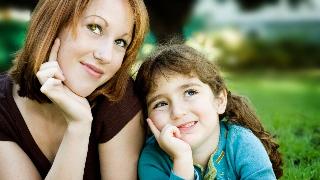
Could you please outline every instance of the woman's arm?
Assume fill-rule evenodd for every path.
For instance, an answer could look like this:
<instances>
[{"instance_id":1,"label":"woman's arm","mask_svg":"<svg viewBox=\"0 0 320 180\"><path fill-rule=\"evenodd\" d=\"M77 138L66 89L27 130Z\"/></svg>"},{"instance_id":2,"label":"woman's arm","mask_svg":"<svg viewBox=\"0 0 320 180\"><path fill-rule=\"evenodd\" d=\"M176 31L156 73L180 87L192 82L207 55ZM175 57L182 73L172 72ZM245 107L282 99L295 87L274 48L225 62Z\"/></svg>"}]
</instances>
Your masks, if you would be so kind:
<instances>
[{"instance_id":1,"label":"woman's arm","mask_svg":"<svg viewBox=\"0 0 320 180\"><path fill-rule=\"evenodd\" d=\"M107 142L99 145L100 166L101 172L101 176L103 180L111 180L115 179L120 180L124 179L127 180L131 179L133 180L137 179L137 164L139 156L144 140L144 131L141 124L142 114L141 112L138 112L119 133Z\"/></svg>"},{"instance_id":2,"label":"woman's arm","mask_svg":"<svg viewBox=\"0 0 320 180\"><path fill-rule=\"evenodd\" d=\"M37 73L37 76L42 86L40 90L53 102L54 106L59 107L67 123L67 127L60 145L54 159L52 166L44 179L63 179L67 180L72 179L82 179L83 177L86 158L91 130L92 116L91 109L89 103L86 99L75 94L67 87L63 84L64 78L61 70L57 61L57 54L59 47L59 40L56 40L49 56L49 61L41 65L40 69ZM28 157L17 144L2 141L0 143L1 147L0 154L0 164L1 168L0 179L35 179L39 178L39 173ZM13 166L8 162L14 162ZM51 107L47 107L48 112ZM43 117L44 121L47 117ZM49 134L53 136L56 134Z\"/></svg>"},{"instance_id":3,"label":"woman's arm","mask_svg":"<svg viewBox=\"0 0 320 180\"><path fill-rule=\"evenodd\" d=\"M0 179L7 180L40 180L41 178L40 174L39 173L34 165L30 159L25 153L16 143L9 141L0 141Z\"/></svg>"},{"instance_id":4,"label":"woman's arm","mask_svg":"<svg viewBox=\"0 0 320 180\"><path fill-rule=\"evenodd\" d=\"M65 133L64 137L55 158L52 166L48 174L45 179L82 179L84 166L87 152L88 143L89 139L90 129L85 126L81 127L80 125L78 126L69 126ZM0 179L7 180L33 180L42 179L38 171L30 159L27 155L16 143L9 141L0 141Z\"/></svg>"}]
</instances>

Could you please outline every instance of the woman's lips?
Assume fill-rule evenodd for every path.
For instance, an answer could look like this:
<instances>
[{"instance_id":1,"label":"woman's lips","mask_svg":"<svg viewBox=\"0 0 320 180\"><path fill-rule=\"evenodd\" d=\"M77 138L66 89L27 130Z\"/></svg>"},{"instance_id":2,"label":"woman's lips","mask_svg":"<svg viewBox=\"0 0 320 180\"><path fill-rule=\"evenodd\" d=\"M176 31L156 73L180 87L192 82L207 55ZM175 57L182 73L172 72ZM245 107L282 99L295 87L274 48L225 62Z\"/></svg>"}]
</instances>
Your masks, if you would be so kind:
<instances>
[{"instance_id":1,"label":"woman's lips","mask_svg":"<svg viewBox=\"0 0 320 180\"><path fill-rule=\"evenodd\" d=\"M96 78L100 78L104 73L101 69L93 65L87 63L83 63L82 61L81 65L82 64L84 68L88 73Z\"/></svg>"}]
</instances>

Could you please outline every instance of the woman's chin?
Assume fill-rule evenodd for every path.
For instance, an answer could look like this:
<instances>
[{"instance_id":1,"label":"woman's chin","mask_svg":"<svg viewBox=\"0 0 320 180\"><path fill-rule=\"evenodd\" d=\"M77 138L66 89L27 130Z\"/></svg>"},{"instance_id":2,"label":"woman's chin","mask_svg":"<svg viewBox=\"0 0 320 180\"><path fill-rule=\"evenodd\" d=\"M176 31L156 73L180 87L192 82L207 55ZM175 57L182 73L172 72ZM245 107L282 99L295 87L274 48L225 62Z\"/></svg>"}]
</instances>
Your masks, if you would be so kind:
<instances>
[{"instance_id":1,"label":"woman's chin","mask_svg":"<svg viewBox=\"0 0 320 180\"><path fill-rule=\"evenodd\" d=\"M79 96L82 97L86 98L87 97L96 89L91 87L85 86L74 86L66 84L69 89L74 93Z\"/></svg>"}]
</instances>

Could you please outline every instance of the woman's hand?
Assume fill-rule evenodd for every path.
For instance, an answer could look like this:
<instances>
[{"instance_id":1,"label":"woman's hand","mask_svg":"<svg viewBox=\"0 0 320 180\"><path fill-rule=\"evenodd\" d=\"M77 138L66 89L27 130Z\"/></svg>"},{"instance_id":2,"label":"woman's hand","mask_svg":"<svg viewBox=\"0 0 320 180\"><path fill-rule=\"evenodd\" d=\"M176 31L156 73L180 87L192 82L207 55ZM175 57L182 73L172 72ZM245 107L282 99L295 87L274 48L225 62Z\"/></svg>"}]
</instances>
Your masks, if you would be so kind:
<instances>
[{"instance_id":1,"label":"woman's hand","mask_svg":"<svg viewBox=\"0 0 320 180\"><path fill-rule=\"evenodd\" d=\"M49 60L48 62L42 64L39 70L36 75L38 79L42 86L40 91L44 94L55 104L63 111L65 117L68 124L75 122L91 122L93 118L92 116L91 109L89 103L87 99L79 96L72 92L68 87L63 84L65 78L61 69L57 61L57 55L59 50L60 44L60 40L56 39L50 53Z\"/></svg>"}]
</instances>

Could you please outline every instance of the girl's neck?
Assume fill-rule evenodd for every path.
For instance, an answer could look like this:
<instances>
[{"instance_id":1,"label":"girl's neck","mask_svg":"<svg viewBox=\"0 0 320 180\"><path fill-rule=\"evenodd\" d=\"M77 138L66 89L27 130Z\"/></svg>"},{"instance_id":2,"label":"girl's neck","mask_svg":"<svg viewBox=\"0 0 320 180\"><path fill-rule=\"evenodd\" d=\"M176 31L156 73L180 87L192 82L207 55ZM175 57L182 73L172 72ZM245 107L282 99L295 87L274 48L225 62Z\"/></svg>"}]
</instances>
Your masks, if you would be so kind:
<instances>
[{"instance_id":1,"label":"girl's neck","mask_svg":"<svg viewBox=\"0 0 320 180\"><path fill-rule=\"evenodd\" d=\"M220 126L217 126L219 127L214 130L213 131L209 138L207 138L205 142L204 142L198 147L193 148L192 151L193 155L193 160L194 164L197 164L203 166L201 167L206 167L209 161L212 154L215 153L215 152L218 147L220 131Z\"/></svg>"}]
</instances>

